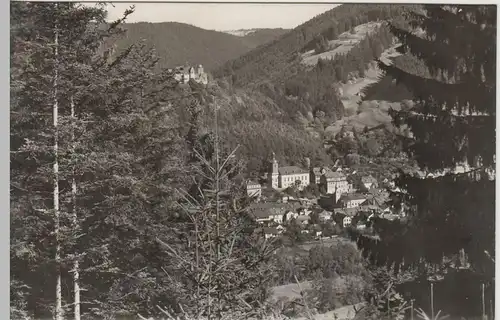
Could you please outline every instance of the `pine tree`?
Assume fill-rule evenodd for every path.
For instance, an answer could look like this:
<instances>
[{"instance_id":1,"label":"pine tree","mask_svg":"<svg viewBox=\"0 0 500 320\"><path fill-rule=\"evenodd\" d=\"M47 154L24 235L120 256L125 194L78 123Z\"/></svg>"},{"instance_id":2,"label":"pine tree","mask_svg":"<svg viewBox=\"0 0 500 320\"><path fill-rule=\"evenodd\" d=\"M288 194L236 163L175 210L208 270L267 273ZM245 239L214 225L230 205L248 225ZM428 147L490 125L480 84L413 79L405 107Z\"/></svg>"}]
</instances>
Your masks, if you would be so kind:
<instances>
[{"instance_id":1,"label":"pine tree","mask_svg":"<svg viewBox=\"0 0 500 320\"><path fill-rule=\"evenodd\" d=\"M421 259L435 265L441 264L443 257L456 254L463 248L467 254L475 271L483 273L491 280L494 274L494 264L495 214L495 122L496 18L496 6L458 6L427 5L422 12L412 12L407 15L413 27L409 30L390 24L391 32L403 43L399 49L402 53L414 55L426 63L432 77L426 78L409 73L392 65L379 64L382 69L413 92L416 104L410 109L392 114L396 125L407 124L414 137L405 139L405 150L416 159L424 174L420 177L402 174L397 183L406 193L398 195L412 208L409 225L391 243L403 244L404 252L392 252L391 260L409 266L419 263ZM452 171L456 165L466 163L465 173Z\"/></svg>"}]
</instances>

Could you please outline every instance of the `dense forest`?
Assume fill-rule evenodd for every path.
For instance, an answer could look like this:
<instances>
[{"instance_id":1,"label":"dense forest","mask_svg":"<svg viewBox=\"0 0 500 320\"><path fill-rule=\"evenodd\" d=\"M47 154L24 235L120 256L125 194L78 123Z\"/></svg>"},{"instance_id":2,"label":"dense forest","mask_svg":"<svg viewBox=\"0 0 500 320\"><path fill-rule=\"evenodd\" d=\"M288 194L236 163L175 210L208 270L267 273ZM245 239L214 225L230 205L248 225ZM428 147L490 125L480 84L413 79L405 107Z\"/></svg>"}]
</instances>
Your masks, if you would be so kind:
<instances>
[{"instance_id":1,"label":"dense forest","mask_svg":"<svg viewBox=\"0 0 500 320\"><path fill-rule=\"evenodd\" d=\"M185 94L194 94L204 101L211 101L219 107L218 120L220 132L229 148L234 148L239 145L238 154L247 164L247 174L254 175L268 169L268 161L270 156L273 151L282 165L304 165L304 159L308 157L324 164L331 163L331 159L326 153L319 139L312 137L299 125L288 117L276 100L258 91L252 92L236 88L232 88L223 83L211 83L206 89L192 82L189 87L184 88ZM208 131L214 128L214 113L213 108L205 106L199 106L200 117L204 130ZM182 123L188 122L191 112L180 104L178 111Z\"/></svg>"},{"instance_id":2,"label":"dense forest","mask_svg":"<svg viewBox=\"0 0 500 320\"><path fill-rule=\"evenodd\" d=\"M169 68L187 63L191 65L195 65L202 64L208 71L221 65L227 61L234 59L251 50L261 45L274 40L281 36L285 31L282 29L270 29L256 30L255 32L243 37L239 37L222 32L207 30L183 23L173 22L152 23L146 22L138 22L136 23L124 24L123 29L127 30L125 37L116 42L118 50L123 50L130 45L139 41L144 40L148 47L154 47L159 57L161 58L159 66Z\"/></svg>"}]
</instances>

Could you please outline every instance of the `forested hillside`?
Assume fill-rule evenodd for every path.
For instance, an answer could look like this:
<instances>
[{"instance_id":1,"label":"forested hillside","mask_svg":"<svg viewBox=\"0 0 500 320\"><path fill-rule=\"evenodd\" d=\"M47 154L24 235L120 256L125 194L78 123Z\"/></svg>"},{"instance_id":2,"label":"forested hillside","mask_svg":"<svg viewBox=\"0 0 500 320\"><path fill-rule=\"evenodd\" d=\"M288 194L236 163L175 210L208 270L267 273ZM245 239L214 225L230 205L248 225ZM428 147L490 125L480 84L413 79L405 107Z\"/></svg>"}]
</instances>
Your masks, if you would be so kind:
<instances>
[{"instance_id":1,"label":"forested hillside","mask_svg":"<svg viewBox=\"0 0 500 320\"><path fill-rule=\"evenodd\" d=\"M357 25L370 21L375 21L400 16L403 10L410 9L416 6L406 5L352 4L343 4L314 18L292 30L277 41L262 46L232 61L225 63L217 72L218 77L230 76L235 84L242 85L265 79L273 78L277 75L288 70L299 57L298 53L305 51L310 47L314 48L315 43L321 34L326 34L330 28L335 27L338 33L346 31Z\"/></svg>"},{"instance_id":2,"label":"forested hillside","mask_svg":"<svg viewBox=\"0 0 500 320\"><path fill-rule=\"evenodd\" d=\"M122 49L140 40L144 39L149 47L154 47L160 59L160 67L170 67L186 63L193 64L201 64L207 69L211 69L218 66L247 52L256 47L269 41L273 41L284 33L284 29L267 29L259 30L244 37L240 37L221 32L199 28L188 24L173 22L154 23L143 22L125 24L123 28L127 30L126 36L117 42L118 47Z\"/></svg>"},{"instance_id":3,"label":"forested hillside","mask_svg":"<svg viewBox=\"0 0 500 320\"><path fill-rule=\"evenodd\" d=\"M258 91L251 92L241 89L228 87L226 82L212 83L206 88L191 82L189 88L185 88L181 95L195 94L202 103L194 103L194 109L186 107L186 103L177 104L177 110L180 122L186 124L192 123L194 114L207 132L214 128L214 107L218 106L218 123L227 148L233 149L239 146L237 155L246 162L247 174L257 174L267 169L269 158L273 151L283 165L296 165L303 166L305 158L309 157L312 161L327 164L331 161L322 145L321 140L313 137L306 132L303 127L293 121L288 116L273 99ZM190 125L185 125L186 131Z\"/></svg>"},{"instance_id":4,"label":"forested hillside","mask_svg":"<svg viewBox=\"0 0 500 320\"><path fill-rule=\"evenodd\" d=\"M266 44L278 39L285 34L290 31L289 29L275 28L276 29L266 28L261 29L257 29L244 35L242 38L245 43L250 47L255 48L261 45Z\"/></svg>"},{"instance_id":5,"label":"forested hillside","mask_svg":"<svg viewBox=\"0 0 500 320\"><path fill-rule=\"evenodd\" d=\"M364 77L364 73L368 68L370 62L380 57L381 53L393 45L393 36L382 19L396 20L400 24L402 11L418 8L418 6L394 5L362 5L350 4L337 7L314 18L286 34L279 39L255 49L239 58L225 64L214 72L214 76L227 82L230 86L251 88L262 93L274 101L290 121L299 125L316 137L323 138L325 128L344 117L344 105L341 100L340 83L345 83L354 77ZM303 63L303 54L311 49L321 52L335 49L335 44L327 42L337 39L344 32L352 33L356 39L348 49L328 60L319 59L316 65L312 66ZM368 28L371 32L363 32Z\"/></svg>"}]
</instances>

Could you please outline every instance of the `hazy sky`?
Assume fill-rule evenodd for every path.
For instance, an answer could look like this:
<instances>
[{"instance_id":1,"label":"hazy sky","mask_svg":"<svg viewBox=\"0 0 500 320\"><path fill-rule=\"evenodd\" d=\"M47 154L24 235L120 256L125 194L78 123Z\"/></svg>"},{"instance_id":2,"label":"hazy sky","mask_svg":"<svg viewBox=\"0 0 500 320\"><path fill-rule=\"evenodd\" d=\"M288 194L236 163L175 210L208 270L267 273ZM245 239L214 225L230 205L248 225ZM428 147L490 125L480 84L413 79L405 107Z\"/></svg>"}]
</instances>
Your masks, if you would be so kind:
<instances>
[{"instance_id":1,"label":"hazy sky","mask_svg":"<svg viewBox=\"0 0 500 320\"><path fill-rule=\"evenodd\" d=\"M169 3L137 3L113 3L114 7L108 5L109 19L113 20L120 17L128 7L135 4L135 12L129 16L127 22L137 22L141 21L154 22L163 22L172 21L185 23L206 29L217 30L229 30L259 28L293 28L309 20L317 15L334 8L337 4L253 4L249 3L241 4L231 4Z\"/></svg>"}]
</instances>

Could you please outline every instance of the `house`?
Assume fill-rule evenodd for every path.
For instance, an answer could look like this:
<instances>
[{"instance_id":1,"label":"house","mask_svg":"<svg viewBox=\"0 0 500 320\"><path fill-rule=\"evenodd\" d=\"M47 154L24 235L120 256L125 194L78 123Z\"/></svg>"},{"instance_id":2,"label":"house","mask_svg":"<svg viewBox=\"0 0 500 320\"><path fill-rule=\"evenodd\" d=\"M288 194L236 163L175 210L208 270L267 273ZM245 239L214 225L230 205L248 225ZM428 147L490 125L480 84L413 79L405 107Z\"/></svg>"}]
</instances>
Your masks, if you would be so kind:
<instances>
[{"instance_id":1,"label":"house","mask_svg":"<svg viewBox=\"0 0 500 320\"><path fill-rule=\"evenodd\" d=\"M279 231L275 228L270 228L266 227L264 228L263 229L264 235L266 239L277 237L279 235Z\"/></svg>"},{"instance_id":2,"label":"house","mask_svg":"<svg viewBox=\"0 0 500 320\"><path fill-rule=\"evenodd\" d=\"M300 215L311 216L309 215L313 212L312 211L306 208L302 207L298 209L299 216Z\"/></svg>"},{"instance_id":3,"label":"house","mask_svg":"<svg viewBox=\"0 0 500 320\"><path fill-rule=\"evenodd\" d=\"M246 185L246 187L247 195L250 197L255 197L258 199L261 197L262 193L262 189L261 185L257 182L250 180L249 180Z\"/></svg>"},{"instance_id":4,"label":"house","mask_svg":"<svg viewBox=\"0 0 500 320\"><path fill-rule=\"evenodd\" d=\"M302 224L300 225L305 225L309 224L310 220L310 216L303 215L299 215L296 219L296 221L299 225Z\"/></svg>"},{"instance_id":5,"label":"house","mask_svg":"<svg viewBox=\"0 0 500 320\"><path fill-rule=\"evenodd\" d=\"M319 220L325 222L323 221L328 221L332 219L332 212L331 212L324 210L318 214Z\"/></svg>"},{"instance_id":6,"label":"house","mask_svg":"<svg viewBox=\"0 0 500 320\"><path fill-rule=\"evenodd\" d=\"M314 233L314 235L317 239L318 238L322 236L322 231L321 226L317 225L313 225L312 228L311 228Z\"/></svg>"},{"instance_id":7,"label":"house","mask_svg":"<svg viewBox=\"0 0 500 320\"><path fill-rule=\"evenodd\" d=\"M276 229L279 235L280 234L282 234L285 230L286 232L286 228L282 226L284 225L279 224L281 225L276 226L275 230Z\"/></svg>"},{"instance_id":8,"label":"house","mask_svg":"<svg viewBox=\"0 0 500 320\"><path fill-rule=\"evenodd\" d=\"M369 175L370 176L362 176L360 179L360 187L365 189L368 190L369 190L374 187L377 187L377 181L373 176Z\"/></svg>"},{"instance_id":9,"label":"house","mask_svg":"<svg viewBox=\"0 0 500 320\"><path fill-rule=\"evenodd\" d=\"M200 63L196 69L191 66L179 66L172 70L174 74L174 79L181 83L185 84L192 80L198 83L204 84L204 85L208 84L208 77L204 70L202 65Z\"/></svg>"},{"instance_id":10,"label":"house","mask_svg":"<svg viewBox=\"0 0 500 320\"><path fill-rule=\"evenodd\" d=\"M297 212L289 211L286 214L285 212L284 219L285 223L287 221L291 221L289 220L293 219L297 218L299 214Z\"/></svg>"},{"instance_id":11,"label":"house","mask_svg":"<svg viewBox=\"0 0 500 320\"><path fill-rule=\"evenodd\" d=\"M272 156L271 165L271 170L268 175L268 179L270 186L274 189L285 189L289 187L294 186L298 184L298 188L302 189L308 185L309 185L310 179L309 172L306 170L296 166L289 166L279 167L278 163L273 152Z\"/></svg>"},{"instance_id":12,"label":"house","mask_svg":"<svg viewBox=\"0 0 500 320\"><path fill-rule=\"evenodd\" d=\"M326 167L315 167L311 169L310 174L310 183L319 185L321 176L328 172L333 172L330 168Z\"/></svg>"},{"instance_id":13,"label":"house","mask_svg":"<svg viewBox=\"0 0 500 320\"><path fill-rule=\"evenodd\" d=\"M342 225L343 228L347 228L346 227L351 225L352 221L352 217L342 213L336 213L334 219L338 224Z\"/></svg>"},{"instance_id":14,"label":"house","mask_svg":"<svg viewBox=\"0 0 500 320\"><path fill-rule=\"evenodd\" d=\"M249 213L257 222L262 223L269 223L273 222L277 224L282 224L286 213L290 211L295 211L299 208L298 204L290 203L283 204L277 203L252 203L249 208Z\"/></svg>"},{"instance_id":15,"label":"house","mask_svg":"<svg viewBox=\"0 0 500 320\"><path fill-rule=\"evenodd\" d=\"M341 195L350 191L349 184L345 175L341 172L326 171L320 178L320 183L325 189L327 194L332 194L337 193Z\"/></svg>"},{"instance_id":16,"label":"house","mask_svg":"<svg viewBox=\"0 0 500 320\"><path fill-rule=\"evenodd\" d=\"M360 194L346 194L348 195L343 195L339 200L340 203L342 208L355 208L359 206L367 200L367 196Z\"/></svg>"},{"instance_id":17,"label":"house","mask_svg":"<svg viewBox=\"0 0 500 320\"><path fill-rule=\"evenodd\" d=\"M308 185L309 185L309 173L304 169L300 168L296 166L286 166L278 168L279 178L279 187L285 189L289 187L295 186L299 180L298 189L302 189Z\"/></svg>"}]
</instances>

